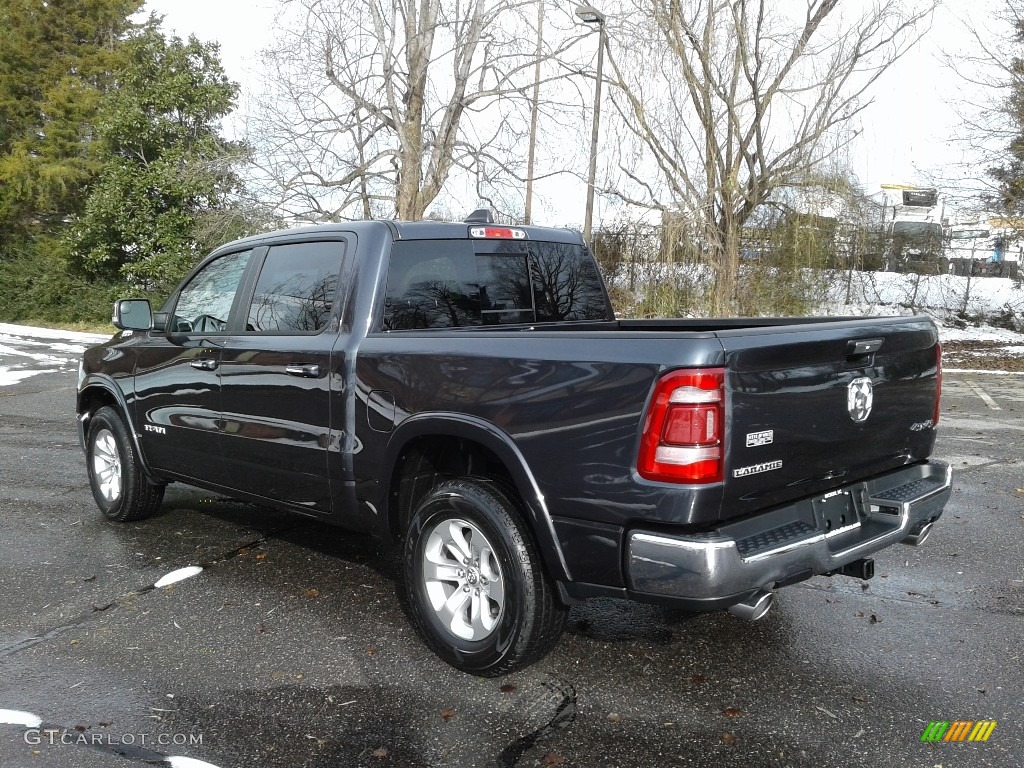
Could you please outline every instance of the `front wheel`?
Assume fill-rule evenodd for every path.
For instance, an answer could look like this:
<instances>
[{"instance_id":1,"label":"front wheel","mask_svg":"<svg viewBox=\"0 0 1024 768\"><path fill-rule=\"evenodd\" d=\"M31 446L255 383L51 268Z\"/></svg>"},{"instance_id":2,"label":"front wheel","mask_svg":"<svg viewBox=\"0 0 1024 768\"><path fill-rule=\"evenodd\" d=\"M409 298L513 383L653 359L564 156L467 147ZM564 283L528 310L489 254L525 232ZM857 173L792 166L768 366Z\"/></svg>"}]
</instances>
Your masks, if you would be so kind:
<instances>
[{"instance_id":1,"label":"front wheel","mask_svg":"<svg viewBox=\"0 0 1024 768\"><path fill-rule=\"evenodd\" d=\"M412 516L405 545L404 573L413 619L430 648L445 661L464 672L485 677L499 676L532 664L551 650L564 630L566 611L555 596L554 588L544 572L537 549L524 524L520 506L506 490L486 479L467 478L443 482L425 497Z\"/></svg>"},{"instance_id":2,"label":"front wheel","mask_svg":"<svg viewBox=\"0 0 1024 768\"><path fill-rule=\"evenodd\" d=\"M106 518L120 522L139 520L150 516L160 507L164 492L164 486L151 484L146 479L129 433L118 411L111 407L106 406L99 409L91 418L87 438L87 468L94 499Z\"/></svg>"}]
</instances>

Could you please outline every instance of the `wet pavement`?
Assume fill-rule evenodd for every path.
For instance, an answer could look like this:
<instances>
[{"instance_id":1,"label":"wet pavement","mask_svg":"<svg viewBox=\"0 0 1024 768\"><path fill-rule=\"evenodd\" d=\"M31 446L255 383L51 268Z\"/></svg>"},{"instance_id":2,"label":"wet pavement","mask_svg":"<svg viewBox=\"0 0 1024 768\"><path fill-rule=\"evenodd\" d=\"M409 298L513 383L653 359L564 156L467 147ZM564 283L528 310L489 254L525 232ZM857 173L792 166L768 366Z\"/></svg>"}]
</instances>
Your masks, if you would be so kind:
<instances>
[{"instance_id":1,"label":"wet pavement","mask_svg":"<svg viewBox=\"0 0 1024 768\"><path fill-rule=\"evenodd\" d=\"M104 522L92 501L73 422L74 371L64 369L23 378L0 391L0 768L124 766L190 758L223 768L250 766L675 766L1024 766L1024 546L1024 383L1019 376L948 373L938 454L956 465L953 500L928 542L920 549L900 546L877 555L873 581L821 577L780 591L776 609L754 624L725 614L695 615L607 599L572 609L570 629L551 655L526 671L489 681L460 674L436 659L419 640L405 615L395 556L368 538L173 485L157 518L129 525ZM985 743L921 743L929 721L995 720L996 727ZM205 570L168 588L151 588L161 576L189 564ZM18 719L4 709L32 714L42 722L38 727L2 723Z\"/></svg>"}]
</instances>

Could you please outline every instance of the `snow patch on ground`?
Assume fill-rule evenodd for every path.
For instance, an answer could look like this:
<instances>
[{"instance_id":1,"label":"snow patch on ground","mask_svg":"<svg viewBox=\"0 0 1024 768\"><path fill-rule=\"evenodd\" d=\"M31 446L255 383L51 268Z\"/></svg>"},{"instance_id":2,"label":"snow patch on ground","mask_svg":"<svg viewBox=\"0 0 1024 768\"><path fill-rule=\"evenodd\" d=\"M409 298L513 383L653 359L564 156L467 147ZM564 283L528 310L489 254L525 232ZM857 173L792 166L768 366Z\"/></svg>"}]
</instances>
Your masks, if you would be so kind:
<instances>
[{"instance_id":1,"label":"snow patch on ground","mask_svg":"<svg viewBox=\"0 0 1024 768\"><path fill-rule=\"evenodd\" d=\"M175 583L197 575L203 571L203 568L199 566L188 566L171 572L165 575L154 584L154 587L159 588L165 587Z\"/></svg>"},{"instance_id":2,"label":"snow patch on ground","mask_svg":"<svg viewBox=\"0 0 1024 768\"><path fill-rule=\"evenodd\" d=\"M164 761L174 768L218 768L209 763L199 760L193 758L176 756L169 756Z\"/></svg>"},{"instance_id":3,"label":"snow patch on ground","mask_svg":"<svg viewBox=\"0 0 1024 768\"><path fill-rule=\"evenodd\" d=\"M13 385L33 376L44 373L53 373L74 369L88 347L106 341L109 337L104 335L15 325L0 323L0 387Z\"/></svg>"},{"instance_id":4,"label":"snow patch on ground","mask_svg":"<svg viewBox=\"0 0 1024 768\"><path fill-rule=\"evenodd\" d=\"M0 724L13 725L21 726L27 728L38 728L42 722L39 717L31 713L16 710L0 709Z\"/></svg>"},{"instance_id":5,"label":"snow patch on ground","mask_svg":"<svg viewBox=\"0 0 1024 768\"><path fill-rule=\"evenodd\" d=\"M80 355L87 350L88 346L84 345L58 343L57 344L53 344L49 347L52 351L70 353Z\"/></svg>"},{"instance_id":6,"label":"snow patch on ground","mask_svg":"<svg viewBox=\"0 0 1024 768\"><path fill-rule=\"evenodd\" d=\"M40 369L28 370L14 369L7 366L0 366L0 386L4 386L16 384L23 380L35 375L45 373L54 373L59 372L59 369Z\"/></svg>"},{"instance_id":7,"label":"snow patch on ground","mask_svg":"<svg viewBox=\"0 0 1024 768\"><path fill-rule=\"evenodd\" d=\"M5 356L24 357L37 362L48 363L59 363L64 362L65 358L60 357L43 353L31 352L0 344L0 356Z\"/></svg>"}]
</instances>

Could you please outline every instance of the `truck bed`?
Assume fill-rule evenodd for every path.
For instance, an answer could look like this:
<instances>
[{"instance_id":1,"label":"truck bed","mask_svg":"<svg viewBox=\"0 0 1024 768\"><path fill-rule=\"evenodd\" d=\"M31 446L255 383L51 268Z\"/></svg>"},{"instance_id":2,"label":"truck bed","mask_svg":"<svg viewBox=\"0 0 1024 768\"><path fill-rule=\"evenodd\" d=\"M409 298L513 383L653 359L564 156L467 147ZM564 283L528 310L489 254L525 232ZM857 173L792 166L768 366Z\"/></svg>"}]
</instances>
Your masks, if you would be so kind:
<instances>
[{"instance_id":1,"label":"truck bed","mask_svg":"<svg viewBox=\"0 0 1024 768\"><path fill-rule=\"evenodd\" d=\"M937 332L928 317L840 319L630 320L569 324L387 332L369 335L358 351L358 370L366 391L387 391L395 398L399 421L425 412L456 412L498 426L521 451L554 515L625 525L641 520L694 527L745 516L835 485L837 481L860 479L927 458L933 448L937 385ZM663 483L645 481L636 475L637 447L650 393L659 374L671 368L725 368L727 429L724 483L666 494ZM858 378L871 378L875 398L870 416L862 423L853 422L848 411L848 386Z\"/></svg>"}]
</instances>

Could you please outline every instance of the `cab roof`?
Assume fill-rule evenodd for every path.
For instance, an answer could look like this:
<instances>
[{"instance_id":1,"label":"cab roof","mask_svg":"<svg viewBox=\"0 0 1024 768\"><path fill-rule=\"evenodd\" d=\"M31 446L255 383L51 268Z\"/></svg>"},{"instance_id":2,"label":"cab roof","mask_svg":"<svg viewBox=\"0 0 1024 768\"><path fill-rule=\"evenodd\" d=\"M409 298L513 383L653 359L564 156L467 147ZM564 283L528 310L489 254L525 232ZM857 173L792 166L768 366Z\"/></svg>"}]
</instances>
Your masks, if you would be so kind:
<instances>
[{"instance_id":1,"label":"cab roof","mask_svg":"<svg viewBox=\"0 0 1024 768\"><path fill-rule=\"evenodd\" d=\"M393 240L442 240L465 239L493 239L471 235L471 230L481 228L518 230L525 233L525 240L579 244L584 242L581 234L577 231L565 228L544 227L529 225L510 225L468 222L374 220L322 224L277 230L248 237L221 246L215 250L220 251L229 246L234 248L240 245L254 245L261 242L286 238L350 233L383 235L387 230Z\"/></svg>"}]
</instances>

